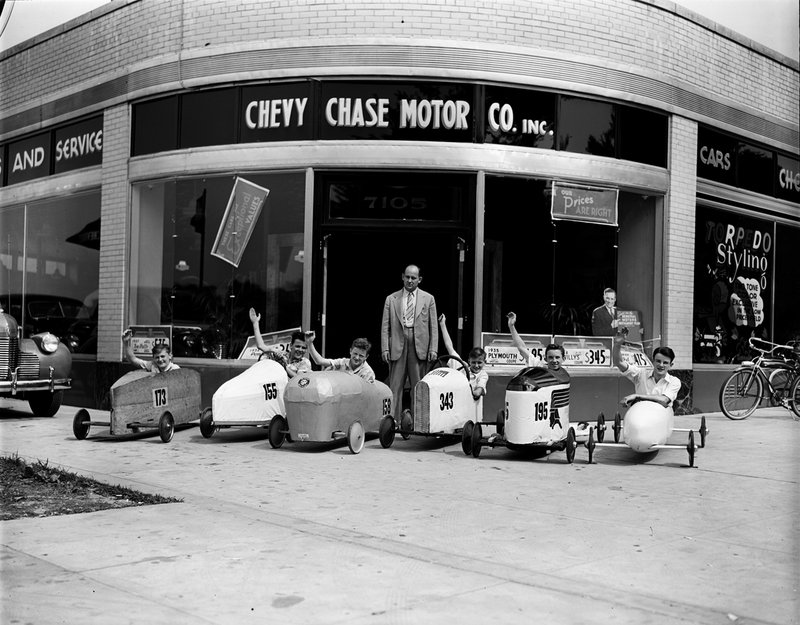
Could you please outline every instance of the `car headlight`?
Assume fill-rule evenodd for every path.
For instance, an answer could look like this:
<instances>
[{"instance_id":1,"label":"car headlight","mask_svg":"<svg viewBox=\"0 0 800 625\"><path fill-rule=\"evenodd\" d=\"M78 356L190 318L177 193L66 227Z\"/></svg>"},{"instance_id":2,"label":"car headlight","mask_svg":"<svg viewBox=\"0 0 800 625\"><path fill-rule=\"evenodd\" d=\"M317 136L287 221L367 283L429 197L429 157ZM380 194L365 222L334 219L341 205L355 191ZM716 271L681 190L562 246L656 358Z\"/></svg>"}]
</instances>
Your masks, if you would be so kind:
<instances>
[{"instance_id":1,"label":"car headlight","mask_svg":"<svg viewBox=\"0 0 800 625\"><path fill-rule=\"evenodd\" d=\"M59 339L54 335L50 333L45 333L42 337L42 347L46 352L52 353L56 351L58 347L59 343Z\"/></svg>"}]
</instances>

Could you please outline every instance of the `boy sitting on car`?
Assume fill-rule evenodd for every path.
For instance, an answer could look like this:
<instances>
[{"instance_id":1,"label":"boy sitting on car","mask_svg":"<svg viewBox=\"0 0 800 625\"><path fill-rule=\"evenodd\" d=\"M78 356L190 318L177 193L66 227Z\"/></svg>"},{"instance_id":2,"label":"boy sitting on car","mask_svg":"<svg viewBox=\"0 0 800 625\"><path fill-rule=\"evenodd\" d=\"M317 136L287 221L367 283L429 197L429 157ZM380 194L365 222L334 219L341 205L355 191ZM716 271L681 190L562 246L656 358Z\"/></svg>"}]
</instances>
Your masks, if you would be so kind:
<instances>
[{"instance_id":1,"label":"boy sitting on car","mask_svg":"<svg viewBox=\"0 0 800 625\"><path fill-rule=\"evenodd\" d=\"M469 379L473 397L476 401L486 394L486 390L488 381L488 372L484 371L486 354L482 347L473 347L468 354L469 375ZM438 317L441 333L441 337L449 355L461 358L455 349L446 326L446 318L443 313ZM450 361L450 366L455 368L453 361Z\"/></svg>"},{"instance_id":2,"label":"boy sitting on car","mask_svg":"<svg viewBox=\"0 0 800 625\"><path fill-rule=\"evenodd\" d=\"M307 357L307 348L304 335L301 331L292 332L291 342L288 353L283 352L280 346L274 345L266 345L261 336L259 325L261 317L253 308L249 308L249 317L252 324L256 345L260 351L283 365L290 380L299 373L311 371L311 363Z\"/></svg>"},{"instance_id":3,"label":"boy sitting on car","mask_svg":"<svg viewBox=\"0 0 800 625\"><path fill-rule=\"evenodd\" d=\"M307 331L305 334L308 352L314 362L328 370L340 370L352 373L371 383L375 381L375 375L373 370L366 361L372 346L366 338L358 338L353 341L350 350L350 358L329 359L322 356L316 349L313 344L315 337L315 331Z\"/></svg>"},{"instance_id":4,"label":"boy sitting on car","mask_svg":"<svg viewBox=\"0 0 800 625\"><path fill-rule=\"evenodd\" d=\"M152 373L164 373L175 370L180 369L178 365L172 362L172 356L171 351L168 345L163 343L153 345L152 352L153 357L151 361L145 361L135 356L131 345L132 331L128 329L122 333L122 339L125 356L130 363Z\"/></svg>"}]
</instances>

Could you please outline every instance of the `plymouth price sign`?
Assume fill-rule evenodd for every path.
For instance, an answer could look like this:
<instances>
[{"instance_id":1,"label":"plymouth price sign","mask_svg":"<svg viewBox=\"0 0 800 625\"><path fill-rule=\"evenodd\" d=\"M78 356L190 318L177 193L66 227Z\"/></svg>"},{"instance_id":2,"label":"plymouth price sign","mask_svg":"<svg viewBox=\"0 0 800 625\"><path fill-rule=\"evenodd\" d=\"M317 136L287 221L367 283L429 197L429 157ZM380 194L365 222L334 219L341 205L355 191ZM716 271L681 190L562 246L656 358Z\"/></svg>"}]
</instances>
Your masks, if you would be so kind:
<instances>
[{"instance_id":1,"label":"plymouth price sign","mask_svg":"<svg viewBox=\"0 0 800 625\"><path fill-rule=\"evenodd\" d=\"M482 343L487 354L486 365L507 365L519 367L527 366L526 360L520 355L519 351L513 344L508 333L484 333ZM529 351L539 359L544 360L545 354L545 346L551 342L549 335L536 335L522 334L521 337Z\"/></svg>"}]
</instances>

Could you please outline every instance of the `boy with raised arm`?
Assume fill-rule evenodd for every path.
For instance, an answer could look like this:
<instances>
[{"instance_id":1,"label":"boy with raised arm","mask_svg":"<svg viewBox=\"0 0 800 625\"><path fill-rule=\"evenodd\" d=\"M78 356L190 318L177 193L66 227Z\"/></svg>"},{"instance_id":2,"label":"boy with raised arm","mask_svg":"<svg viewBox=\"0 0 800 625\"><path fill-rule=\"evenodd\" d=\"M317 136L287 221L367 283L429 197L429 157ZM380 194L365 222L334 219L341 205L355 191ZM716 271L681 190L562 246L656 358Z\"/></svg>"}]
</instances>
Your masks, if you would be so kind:
<instances>
[{"instance_id":1,"label":"boy with raised arm","mask_svg":"<svg viewBox=\"0 0 800 625\"><path fill-rule=\"evenodd\" d=\"M131 329L126 329L122 335L123 350L127 360L132 364L146 371L153 373L163 373L174 370L181 369L178 365L172 362L172 356L170 348L167 344L155 344L152 349L152 355L153 357L151 361L145 361L135 356L131 345L132 333Z\"/></svg>"},{"instance_id":2,"label":"boy with raised arm","mask_svg":"<svg viewBox=\"0 0 800 625\"><path fill-rule=\"evenodd\" d=\"M316 349L313 344L315 337L315 331L309 331L305 333L306 341L309 354L315 363L329 370L337 370L346 371L358 376L370 383L375 382L375 375L373 370L366 361L372 346L366 338L358 338L353 341L351 345L349 358L328 359L321 355Z\"/></svg>"},{"instance_id":3,"label":"boy with raised arm","mask_svg":"<svg viewBox=\"0 0 800 625\"><path fill-rule=\"evenodd\" d=\"M562 368L565 355L564 349L561 345L554 343L549 344L545 349L545 357L544 361L528 349L518 333L515 326L516 322L516 314L510 311L507 315L507 322L513 343L517 348L519 352L526 361L526 366L530 367L545 366L555 374L558 378L568 380L570 379L568 372Z\"/></svg>"},{"instance_id":4,"label":"boy with raised arm","mask_svg":"<svg viewBox=\"0 0 800 625\"><path fill-rule=\"evenodd\" d=\"M628 407L637 401L645 400L654 402L664 407L668 407L676 398L681 387L680 379L668 374L675 357L674 351L668 347L658 347L653 350L653 368L642 367L622 361L620 354L622 343L622 337L615 337L613 341L613 361L623 375L634 383L636 391L621 400L622 405Z\"/></svg>"},{"instance_id":5,"label":"boy with raised arm","mask_svg":"<svg viewBox=\"0 0 800 625\"><path fill-rule=\"evenodd\" d=\"M468 354L469 375L469 379L473 397L476 400L485 395L488 382L488 373L484 370L486 357L485 351L480 347L473 347ZM459 355L455 350L447 329L445 315L441 314L438 319L440 327L441 337L448 353L460 359ZM455 368L451 361L450 367Z\"/></svg>"},{"instance_id":6,"label":"boy with raised arm","mask_svg":"<svg viewBox=\"0 0 800 625\"><path fill-rule=\"evenodd\" d=\"M264 342L261 336L259 324L261 316L257 314L254 308L250 308L249 313L250 320L253 326L253 330L257 347L264 353L270 355L283 364L289 378L291 379L299 373L312 370L311 363L307 356L307 348L304 334L300 331L296 331L292 333L290 346L288 352L284 353L279 346L275 345L267 346Z\"/></svg>"}]
</instances>

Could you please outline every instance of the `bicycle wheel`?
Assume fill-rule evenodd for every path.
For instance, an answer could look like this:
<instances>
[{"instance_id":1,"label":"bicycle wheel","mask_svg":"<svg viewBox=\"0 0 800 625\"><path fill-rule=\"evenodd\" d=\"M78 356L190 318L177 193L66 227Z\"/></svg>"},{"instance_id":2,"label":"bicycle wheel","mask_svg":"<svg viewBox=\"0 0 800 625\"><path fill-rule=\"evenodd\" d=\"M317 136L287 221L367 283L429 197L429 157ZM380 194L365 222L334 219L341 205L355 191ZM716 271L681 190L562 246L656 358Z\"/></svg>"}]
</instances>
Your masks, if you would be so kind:
<instances>
[{"instance_id":1,"label":"bicycle wheel","mask_svg":"<svg viewBox=\"0 0 800 625\"><path fill-rule=\"evenodd\" d=\"M738 420L746 418L754 412L760 403L763 391L763 382L754 368L736 370L727 378L720 390L719 400L721 409L725 416L734 420Z\"/></svg>"},{"instance_id":2,"label":"bicycle wheel","mask_svg":"<svg viewBox=\"0 0 800 625\"><path fill-rule=\"evenodd\" d=\"M794 418L800 419L800 375L797 375L791 385L789 393L789 406L794 414Z\"/></svg>"},{"instance_id":3,"label":"bicycle wheel","mask_svg":"<svg viewBox=\"0 0 800 625\"><path fill-rule=\"evenodd\" d=\"M794 375L791 370L779 368L771 371L768 378L769 384L775 393L770 399L770 406L779 406L783 405L781 400L789 398L789 392Z\"/></svg>"}]
</instances>

